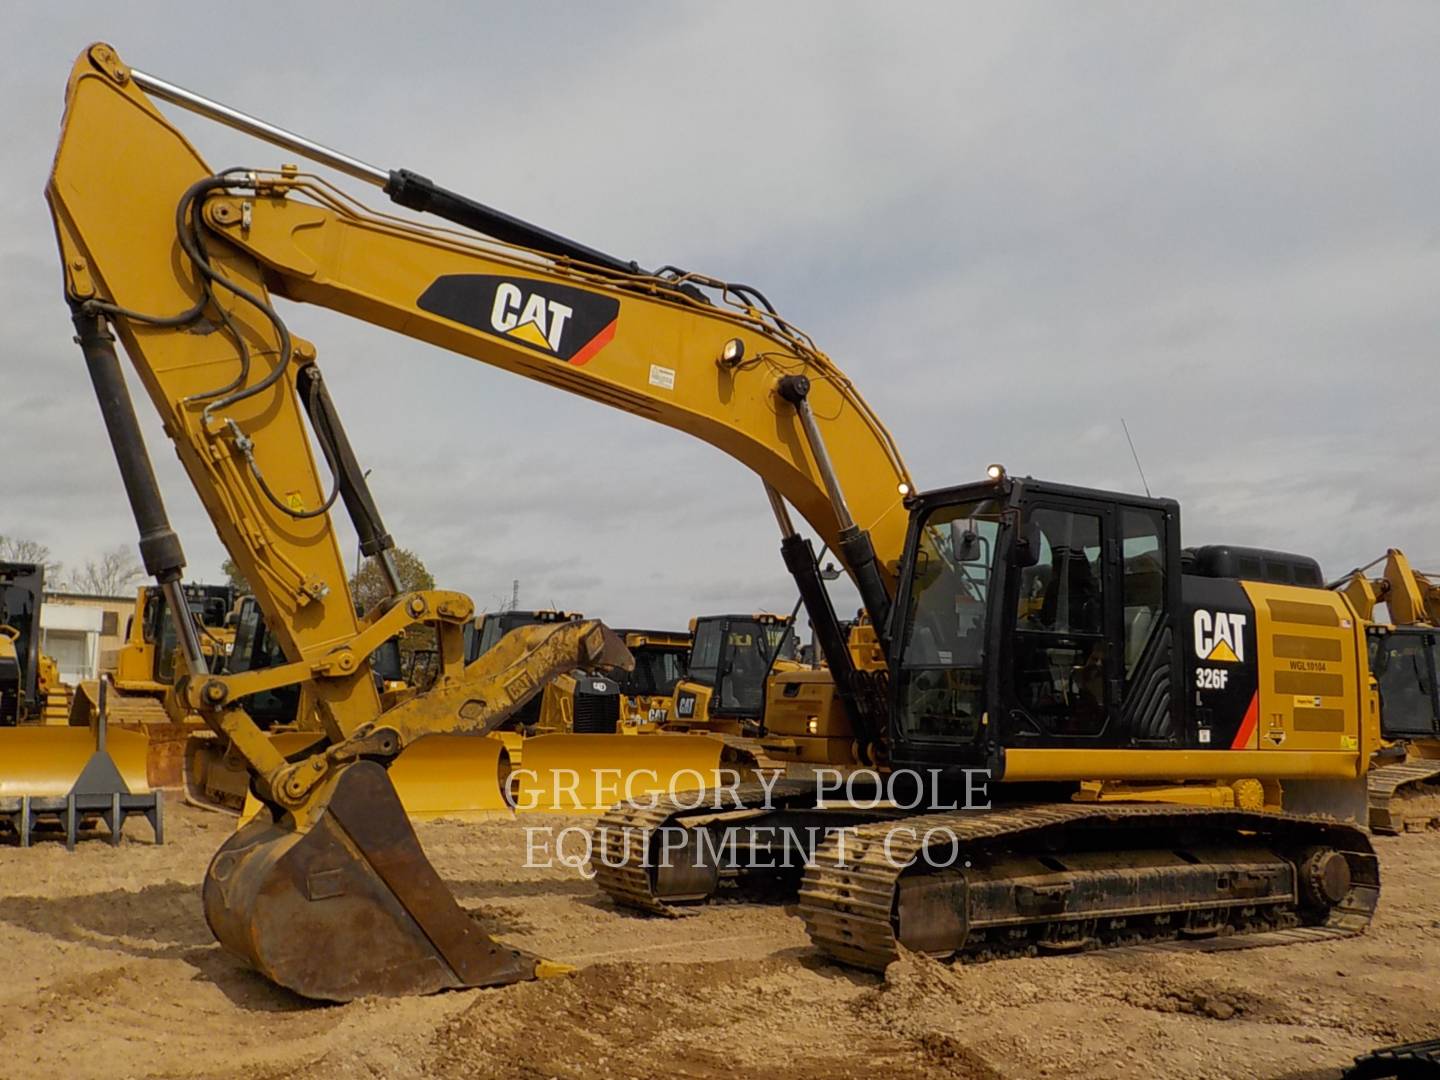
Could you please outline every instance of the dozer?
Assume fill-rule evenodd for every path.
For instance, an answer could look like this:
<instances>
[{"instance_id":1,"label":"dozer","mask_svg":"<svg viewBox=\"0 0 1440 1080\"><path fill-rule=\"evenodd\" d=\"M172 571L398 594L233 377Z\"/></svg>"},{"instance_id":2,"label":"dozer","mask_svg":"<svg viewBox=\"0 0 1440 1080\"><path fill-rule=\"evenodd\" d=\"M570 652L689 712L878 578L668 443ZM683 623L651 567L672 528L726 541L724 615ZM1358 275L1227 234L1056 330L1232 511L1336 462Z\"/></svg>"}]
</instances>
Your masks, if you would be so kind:
<instances>
[{"instance_id":1,"label":"dozer","mask_svg":"<svg viewBox=\"0 0 1440 1080\"><path fill-rule=\"evenodd\" d=\"M1385 555L1331 585L1342 591L1367 625L1372 669L1378 681L1381 707L1381 735L1385 741L1370 772L1368 782L1370 829L1378 834L1395 834L1411 829L1440 828L1440 698L1437 694L1437 640L1440 636L1440 589L1429 575L1415 571L1402 550L1390 549ZM1375 622L1376 609L1383 604L1388 612L1388 621ZM1381 561L1385 565L1379 577L1366 576Z\"/></svg>"},{"instance_id":2,"label":"dozer","mask_svg":"<svg viewBox=\"0 0 1440 1080\"><path fill-rule=\"evenodd\" d=\"M499 984L537 975L538 963L485 937L460 909L422 853L384 770L406 744L431 733L495 729L553 673L610 659L624 646L597 622L520 629L468 667L461 652L472 603L453 592L402 593L356 618L327 509L343 500L367 554L386 562L391 545L328 396L313 345L293 334L269 297L317 304L703 438L759 474L832 682L835 711L783 733L797 746L848 747L852 786L838 796L812 777L773 784L766 808L753 789L723 785L694 799L622 804L599 823L598 882L628 905L662 912L743 881L783 827L800 829L800 859L755 876L796 887L812 939L837 959L874 968L904 944L936 954L974 957L1244 931L1263 941L1355 933L1367 926L1379 892L1378 867L1364 830L1342 819L1363 814L1365 775L1380 736L1360 617L1340 593L1183 570L1176 503L1012 477L997 467L983 480L919 494L889 434L844 373L756 289L667 266L651 271L494 210L405 169L378 169L127 66L108 45L95 44L76 60L48 194L76 329L139 527L143 562L164 589L176 589L183 567L121 377L112 335L123 343L226 547L255 592L288 663L250 675L210 675L183 604L174 602L187 670L176 689L247 758L264 812L221 848L205 877L204 909L218 940L275 981L316 998ZM429 219L379 214L299 166L214 172L155 107L163 99L338 169ZM383 709L368 664L376 646L416 622L435 627L442 674L427 692ZM235 700L283 684L310 691L325 739L291 760L279 755ZM871 643L847 641L793 507L843 563L862 597ZM973 783L984 770L995 805L984 813L940 810ZM322 484L300 421L305 413L335 482ZM699 844L757 856L720 871ZM1071 801L1087 781L1104 785L1090 802ZM784 701L786 674L777 674L769 694Z\"/></svg>"},{"instance_id":3,"label":"dozer","mask_svg":"<svg viewBox=\"0 0 1440 1080\"><path fill-rule=\"evenodd\" d=\"M764 726L767 681L774 672L800 669L794 658L793 619L766 613L698 616L690 622L693 643L685 676L675 686L669 725L679 729L698 729L737 735L760 734Z\"/></svg>"},{"instance_id":4,"label":"dozer","mask_svg":"<svg viewBox=\"0 0 1440 1080\"><path fill-rule=\"evenodd\" d=\"M170 692L175 679L175 660L178 647L174 621L168 617L166 593L153 585L137 588L135 607L127 622L125 643L118 652L115 671L107 690L107 708L111 728L137 732L147 738L147 777L150 787L177 788L182 786L186 738L206 728L198 715L178 706ZM210 670L221 670L233 645L234 631L226 622L234 602L234 590L228 586L185 583L179 588L199 634L201 649ZM68 723L80 727L92 727L97 712L100 691L97 679L78 683L71 705Z\"/></svg>"},{"instance_id":5,"label":"dozer","mask_svg":"<svg viewBox=\"0 0 1440 1080\"><path fill-rule=\"evenodd\" d=\"M621 730L630 733L658 730L673 718L673 701L676 687L688 669L693 638L690 633L660 630L617 629L635 661L635 668L621 678Z\"/></svg>"},{"instance_id":6,"label":"dozer","mask_svg":"<svg viewBox=\"0 0 1440 1080\"><path fill-rule=\"evenodd\" d=\"M43 568L35 564L0 562L0 727L35 722L43 709L40 685L40 631L39 614L43 598Z\"/></svg>"},{"instance_id":7,"label":"dozer","mask_svg":"<svg viewBox=\"0 0 1440 1080\"><path fill-rule=\"evenodd\" d=\"M613 674L574 669L557 675L523 708L517 711L507 722L507 728L528 735L567 733L582 734L589 733L612 734L616 733L620 710L620 685ZM473 631L466 630L466 655L469 662L477 659L496 645L508 633L520 627L575 622L584 618L580 613L547 609L486 613L475 620Z\"/></svg>"},{"instance_id":8,"label":"dozer","mask_svg":"<svg viewBox=\"0 0 1440 1080\"><path fill-rule=\"evenodd\" d=\"M158 823L157 802L146 779L146 740L135 732L109 731L98 740L93 727L69 727L64 721L65 692L55 661L40 651L44 571L38 564L4 562L0 564L0 818L15 828L23 846L40 817L62 817L66 800L80 784L91 795L100 788L82 781L99 745L103 745L115 771L102 778L120 794L139 802L147 799ZM112 835L117 837L123 813L112 816ZM74 842L76 824L72 813L68 826L69 842Z\"/></svg>"},{"instance_id":9,"label":"dozer","mask_svg":"<svg viewBox=\"0 0 1440 1080\"><path fill-rule=\"evenodd\" d=\"M50 725L64 723L69 707L69 689L62 683L58 665L54 658L42 652L39 613L43 600L43 567L36 564L0 562L0 726L37 723Z\"/></svg>"}]
</instances>

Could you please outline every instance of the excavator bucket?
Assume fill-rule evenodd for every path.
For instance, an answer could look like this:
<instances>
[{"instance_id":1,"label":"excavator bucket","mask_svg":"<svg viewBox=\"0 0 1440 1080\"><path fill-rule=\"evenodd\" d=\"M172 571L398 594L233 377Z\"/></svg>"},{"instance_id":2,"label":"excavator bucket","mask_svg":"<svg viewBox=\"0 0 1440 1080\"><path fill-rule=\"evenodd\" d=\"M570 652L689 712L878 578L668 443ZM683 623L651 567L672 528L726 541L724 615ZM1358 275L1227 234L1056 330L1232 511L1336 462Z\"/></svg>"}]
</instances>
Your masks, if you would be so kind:
<instances>
[{"instance_id":1,"label":"excavator bucket","mask_svg":"<svg viewBox=\"0 0 1440 1080\"><path fill-rule=\"evenodd\" d=\"M544 974L536 959L494 941L461 909L422 851L408 817L383 767L368 761L342 766L331 780L327 803L307 827L273 823L265 813L241 827L218 851L206 873L202 905L215 938L271 980L311 999L347 1001L360 997L426 994L445 989L504 985Z\"/></svg>"},{"instance_id":2,"label":"excavator bucket","mask_svg":"<svg viewBox=\"0 0 1440 1080\"><path fill-rule=\"evenodd\" d=\"M651 794L685 791L716 785L723 747L719 739L701 735L549 734L524 740L522 763L512 771L512 798L518 812L599 813L624 800Z\"/></svg>"},{"instance_id":3,"label":"excavator bucket","mask_svg":"<svg viewBox=\"0 0 1440 1080\"><path fill-rule=\"evenodd\" d=\"M0 797L63 797L72 789L96 749L96 737L91 727L37 726L0 727ZM112 729L107 732L107 748L130 792L137 795L151 790L146 774L147 738L135 732Z\"/></svg>"}]
</instances>

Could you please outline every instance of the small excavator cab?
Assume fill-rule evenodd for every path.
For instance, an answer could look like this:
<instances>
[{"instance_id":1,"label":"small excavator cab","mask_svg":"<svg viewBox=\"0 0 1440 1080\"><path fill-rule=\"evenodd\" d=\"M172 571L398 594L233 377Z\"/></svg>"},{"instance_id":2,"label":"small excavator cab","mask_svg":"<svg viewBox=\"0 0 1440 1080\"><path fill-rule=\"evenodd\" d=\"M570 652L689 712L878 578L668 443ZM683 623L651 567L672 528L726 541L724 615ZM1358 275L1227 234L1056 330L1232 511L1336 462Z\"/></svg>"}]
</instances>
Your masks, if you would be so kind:
<instances>
[{"instance_id":1,"label":"small excavator cab","mask_svg":"<svg viewBox=\"0 0 1440 1080\"><path fill-rule=\"evenodd\" d=\"M1375 625L1368 628L1371 670L1378 682L1381 705L1381 735L1386 740L1440 739L1440 694L1437 690L1436 675L1440 660L1437 644L1440 640L1440 632L1430 627L1391 627Z\"/></svg>"},{"instance_id":2,"label":"small excavator cab","mask_svg":"<svg viewBox=\"0 0 1440 1080\"><path fill-rule=\"evenodd\" d=\"M234 620L235 634L233 645L221 668L222 673L233 675L262 670L285 663L285 656L274 636L266 627L263 614L254 597L246 595L238 604ZM297 714L300 693L299 686L288 685L255 692L244 699L245 711L263 729L293 723Z\"/></svg>"}]
</instances>

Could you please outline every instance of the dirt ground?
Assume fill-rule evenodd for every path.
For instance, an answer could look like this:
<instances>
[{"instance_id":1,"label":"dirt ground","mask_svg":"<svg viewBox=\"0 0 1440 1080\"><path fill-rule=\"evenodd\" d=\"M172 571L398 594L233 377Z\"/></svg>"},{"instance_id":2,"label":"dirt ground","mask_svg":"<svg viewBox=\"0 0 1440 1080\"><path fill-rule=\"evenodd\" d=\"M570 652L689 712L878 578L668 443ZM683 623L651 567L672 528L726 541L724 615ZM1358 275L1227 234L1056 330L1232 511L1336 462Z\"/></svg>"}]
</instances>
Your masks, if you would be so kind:
<instances>
[{"instance_id":1,"label":"dirt ground","mask_svg":"<svg viewBox=\"0 0 1440 1080\"><path fill-rule=\"evenodd\" d=\"M420 826L420 840L462 903L513 944L580 968L572 977L493 990L318 1007L272 987L220 950L202 920L198 882L230 821L171 802L167 808L168 844L152 847L136 821L119 849L93 840L69 854L59 842L0 848L0 955L5 965L0 1077L58 1077L390 1077L411 1078L804 1077L1245 1077L1328 1078L1368 1047L1440 1034L1440 831L1375 839L1384 866L1381 907L1369 934L1351 940L1219 953L1127 951L952 968L918 957L893 964L885 979L843 970L811 952L800 919L783 909L735 903L672 921L618 912L570 869L525 869L525 825L556 825L554 818L472 825L440 821Z\"/></svg>"}]
</instances>

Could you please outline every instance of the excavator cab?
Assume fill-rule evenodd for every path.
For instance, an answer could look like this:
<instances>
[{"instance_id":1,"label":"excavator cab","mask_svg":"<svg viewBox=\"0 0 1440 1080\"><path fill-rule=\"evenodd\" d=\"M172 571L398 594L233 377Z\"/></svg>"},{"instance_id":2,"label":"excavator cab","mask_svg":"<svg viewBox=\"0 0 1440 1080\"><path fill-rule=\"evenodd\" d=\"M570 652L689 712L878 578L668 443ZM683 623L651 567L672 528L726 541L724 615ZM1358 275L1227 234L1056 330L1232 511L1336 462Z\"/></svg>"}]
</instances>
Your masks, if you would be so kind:
<instances>
[{"instance_id":1,"label":"excavator cab","mask_svg":"<svg viewBox=\"0 0 1440 1080\"><path fill-rule=\"evenodd\" d=\"M234 589L227 585L184 584L182 588L190 614L202 633L201 643L213 672L221 671L233 644L233 637L226 624L234 602ZM175 677L175 660L179 645L174 620L168 617L165 598L161 589L147 585L143 590L143 641L154 646L151 667L155 681L167 685L173 684Z\"/></svg>"},{"instance_id":2,"label":"excavator cab","mask_svg":"<svg viewBox=\"0 0 1440 1080\"><path fill-rule=\"evenodd\" d=\"M889 639L892 757L898 764L983 767L1009 779L1055 779L1085 767L1083 755L1092 755L1099 776L1106 751L1299 749L1353 754L1359 719L1364 636L1342 598L1324 588L1318 565L1304 556L1235 547L1180 548L1179 506L1173 501L1001 476L999 480L927 493L911 500L912 517Z\"/></svg>"},{"instance_id":3,"label":"excavator cab","mask_svg":"<svg viewBox=\"0 0 1440 1080\"><path fill-rule=\"evenodd\" d=\"M263 670L285 663L285 656L274 636L266 627L263 613L253 597L247 596L240 600L235 610L233 647L223 666L223 671L231 675ZM296 718L300 691L294 684L257 691L244 699L244 708L261 729L268 729L278 724L292 724Z\"/></svg>"}]
</instances>

